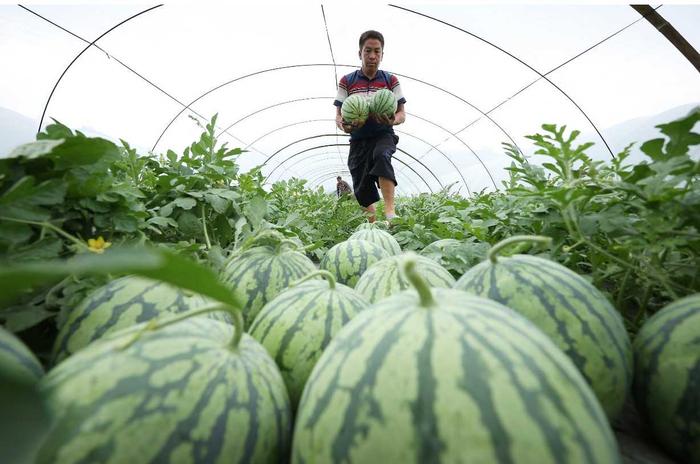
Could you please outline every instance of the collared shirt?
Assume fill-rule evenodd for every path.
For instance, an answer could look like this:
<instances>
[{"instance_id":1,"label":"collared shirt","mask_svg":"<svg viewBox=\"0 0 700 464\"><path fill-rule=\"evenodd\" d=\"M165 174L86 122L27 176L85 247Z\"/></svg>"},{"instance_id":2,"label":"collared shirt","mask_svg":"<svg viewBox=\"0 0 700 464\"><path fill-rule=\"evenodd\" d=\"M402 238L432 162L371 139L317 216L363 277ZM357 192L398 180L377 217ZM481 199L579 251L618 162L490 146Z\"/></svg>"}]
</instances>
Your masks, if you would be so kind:
<instances>
[{"instance_id":1,"label":"collared shirt","mask_svg":"<svg viewBox=\"0 0 700 464\"><path fill-rule=\"evenodd\" d=\"M350 95L357 94L364 94L368 96L384 88L391 90L395 95L398 104L402 104L406 102L397 77L383 70L378 70L374 78L370 79L359 69L342 77L339 83L337 96L334 102L335 106L340 107L345 99ZM394 133L393 126L380 124L372 119L368 119L364 126L352 132L350 139L352 141L372 137L386 133Z\"/></svg>"}]
</instances>

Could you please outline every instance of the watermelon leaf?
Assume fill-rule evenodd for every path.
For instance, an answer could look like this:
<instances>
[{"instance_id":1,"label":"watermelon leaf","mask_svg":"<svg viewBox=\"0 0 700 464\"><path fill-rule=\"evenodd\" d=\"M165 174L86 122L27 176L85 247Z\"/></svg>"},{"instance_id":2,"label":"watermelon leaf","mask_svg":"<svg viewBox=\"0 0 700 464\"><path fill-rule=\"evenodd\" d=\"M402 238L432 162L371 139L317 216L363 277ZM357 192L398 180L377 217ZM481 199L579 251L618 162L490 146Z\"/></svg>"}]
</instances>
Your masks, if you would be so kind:
<instances>
[{"instance_id":1,"label":"watermelon leaf","mask_svg":"<svg viewBox=\"0 0 700 464\"><path fill-rule=\"evenodd\" d=\"M23 292L35 286L54 282L73 274L83 275L108 274L135 274L169 283L176 286L193 291L240 309L241 305L228 289L219 281L217 276L213 271L168 250L145 247L110 249L103 254L82 254L67 260L50 260L32 263L3 265L0 269L0 304L11 302Z\"/></svg>"}]
</instances>

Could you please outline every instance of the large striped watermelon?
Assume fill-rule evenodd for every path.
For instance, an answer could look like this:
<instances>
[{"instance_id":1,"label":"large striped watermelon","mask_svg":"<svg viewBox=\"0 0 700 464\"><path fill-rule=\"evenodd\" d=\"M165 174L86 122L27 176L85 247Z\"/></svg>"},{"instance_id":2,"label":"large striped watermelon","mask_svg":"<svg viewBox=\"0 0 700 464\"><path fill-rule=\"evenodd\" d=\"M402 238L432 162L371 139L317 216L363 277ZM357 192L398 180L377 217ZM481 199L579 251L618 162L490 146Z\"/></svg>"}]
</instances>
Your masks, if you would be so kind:
<instances>
[{"instance_id":1,"label":"large striped watermelon","mask_svg":"<svg viewBox=\"0 0 700 464\"><path fill-rule=\"evenodd\" d=\"M320 268L328 271L334 276L337 281L350 287L354 287L362 274L373 264L390 256L387 252L377 244L363 240L348 239L350 240L339 243L330 248L323 257L320 263Z\"/></svg>"},{"instance_id":2,"label":"large striped watermelon","mask_svg":"<svg viewBox=\"0 0 700 464\"><path fill-rule=\"evenodd\" d=\"M287 455L290 438L291 414L287 392L277 367L263 347L245 333L236 347L231 344L234 326L207 318L195 317L152 331L147 331L134 341L134 331L129 329L92 344L61 363L38 383L54 419L54 425L40 452L38 462L55 464L85 462L137 463L148 462L193 463L260 463L283 462Z\"/></svg>"},{"instance_id":3,"label":"large striped watermelon","mask_svg":"<svg viewBox=\"0 0 700 464\"><path fill-rule=\"evenodd\" d=\"M668 305L649 319L637 335L634 342L635 370L633 393L639 410L651 426L651 430L660 443L682 463L700 463L700 294L695 294Z\"/></svg>"},{"instance_id":4,"label":"large striped watermelon","mask_svg":"<svg viewBox=\"0 0 700 464\"><path fill-rule=\"evenodd\" d=\"M303 254L295 250L296 246L290 243L291 248L285 245L290 242L277 234L266 234L260 239L272 238L268 245L255 246L256 242L251 242L254 246L238 253L228 262L222 273L222 279L232 290L234 294L242 302L246 328L250 325L262 307L269 301L276 296L291 283L316 270L314 263Z\"/></svg>"},{"instance_id":5,"label":"large striped watermelon","mask_svg":"<svg viewBox=\"0 0 700 464\"><path fill-rule=\"evenodd\" d=\"M432 286L448 288L454 286L455 280L450 273L432 260L412 253L403 254L386 258L372 265L360 278L355 286L356 290L367 298L370 302L374 303L400 291L409 288L409 283L400 269L403 264L409 257L417 262L419 274Z\"/></svg>"},{"instance_id":6,"label":"large striped watermelon","mask_svg":"<svg viewBox=\"0 0 700 464\"><path fill-rule=\"evenodd\" d=\"M451 289L431 289L422 281L419 296L414 291L407 291L382 301L357 315L332 340L315 366L305 388L296 417L292 453L293 463L480 463L614 464L620 462L615 440L603 411L585 381L567 357L543 334L527 320L496 302Z\"/></svg>"},{"instance_id":7,"label":"large striped watermelon","mask_svg":"<svg viewBox=\"0 0 700 464\"><path fill-rule=\"evenodd\" d=\"M369 115L369 103L367 98L360 94L354 94L347 97L343 102L341 106L341 114L344 121L349 123L356 122L365 122Z\"/></svg>"},{"instance_id":8,"label":"large striped watermelon","mask_svg":"<svg viewBox=\"0 0 700 464\"><path fill-rule=\"evenodd\" d=\"M249 331L251 335L263 345L275 360L281 372L289 393L292 409L296 408L308 376L317 360L336 332L359 312L369 306L369 302L363 297L349 287L336 283L331 273L324 271L319 271L306 277L321 275L327 280L310 280L299 283L283 292L269 302L265 306L255 319Z\"/></svg>"},{"instance_id":9,"label":"large striped watermelon","mask_svg":"<svg viewBox=\"0 0 700 464\"><path fill-rule=\"evenodd\" d=\"M388 89L381 89L374 93L371 98L369 104L369 113L384 115L392 118L396 112L397 108L397 101L393 92Z\"/></svg>"},{"instance_id":10,"label":"large striped watermelon","mask_svg":"<svg viewBox=\"0 0 700 464\"><path fill-rule=\"evenodd\" d=\"M397 255L401 253L401 249L397 240L389 233L377 227L372 227L359 230L353 233L349 238L349 240L355 239L356 240L366 240L375 243L383 248L391 255Z\"/></svg>"},{"instance_id":11,"label":"large striped watermelon","mask_svg":"<svg viewBox=\"0 0 700 464\"><path fill-rule=\"evenodd\" d=\"M142 322L150 320L167 313L180 313L203 305L205 300L200 295L193 295L165 283L136 276L127 276L115 280L95 290L70 312L60 329L53 348L53 362L57 363L94 341L106 335ZM228 314L219 312L205 316L224 321L230 321Z\"/></svg>"},{"instance_id":12,"label":"large striped watermelon","mask_svg":"<svg viewBox=\"0 0 700 464\"><path fill-rule=\"evenodd\" d=\"M588 381L609 417L614 418L623 406L632 380L632 359L630 341L620 315L602 293L582 277L562 265L546 259L527 255L495 258L506 240L493 247L489 254L489 259L470 269L455 283L455 288L499 302L518 312L530 320L554 341L572 360Z\"/></svg>"},{"instance_id":13,"label":"large striped watermelon","mask_svg":"<svg viewBox=\"0 0 700 464\"><path fill-rule=\"evenodd\" d=\"M38 360L28 347L18 338L13 334L0 325L0 369L3 379L12 379L18 382L30 384L36 382L44 373L43 368Z\"/></svg>"}]
</instances>

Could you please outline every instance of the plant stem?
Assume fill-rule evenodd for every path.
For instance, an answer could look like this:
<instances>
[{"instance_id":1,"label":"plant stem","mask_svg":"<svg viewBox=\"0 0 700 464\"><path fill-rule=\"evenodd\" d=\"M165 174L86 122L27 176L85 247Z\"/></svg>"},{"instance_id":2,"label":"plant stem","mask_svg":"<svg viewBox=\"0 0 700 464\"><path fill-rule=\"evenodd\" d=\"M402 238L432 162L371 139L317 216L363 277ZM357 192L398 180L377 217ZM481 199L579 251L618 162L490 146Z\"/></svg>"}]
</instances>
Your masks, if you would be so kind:
<instances>
[{"instance_id":1,"label":"plant stem","mask_svg":"<svg viewBox=\"0 0 700 464\"><path fill-rule=\"evenodd\" d=\"M42 221L37 221L25 220L13 218L2 216L0 216L0 220L35 225L47 228L52 230L67 239L71 241L77 245L85 250L89 250L89 247L82 241L70 234L64 231L60 228L48 222Z\"/></svg>"},{"instance_id":2,"label":"plant stem","mask_svg":"<svg viewBox=\"0 0 700 464\"><path fill-rule=\"evenodd\" d=\"M206 313L218 311L225 311L233 317L234 327L234 335L229 345L232 350L237 349L244 331L243 328L244 324L241 311L223 303L216 302L211 304L174 315L162 320L154 319L148 322L146 326L142 328L140 327L132 329L137 331L134 337L127 342L121 349L125 349L136 341L144 332L158 330L186 319Z\"/></svg>"},{"instance_id":3,"label":"plant stem","mask_svg":"<svg viewBox=\"0 0 700 464\"><path fill-rule=\"evenodd\" d=\"M206 221L205 216L205 206L203 203L201 206L201 217L204 236L207 248L209 251L211 248L211 243L208 234Z\"/></svg>"},{"instance_id":4,"label":"plant stem","mask_svg":"<svg viewBox=\"0 0 700 464\"><path fill-rule=\"evenodd\" d=\"M335 289L336 285L336 280L332 273L326 270L321 269L311 273L291 283L290 286L291 287L298 285L306 281L316 277L320 276L324 278L328 281L330 289Z\"/></svg>"},{"instance_id":5,"label":"plant stem","mask_svg":"<svg viewBox=\"0 0 700 464\"><path fill-rule=\"evenodd\" d=\"M426 308L429 308L435 305L435 301L433 298L432 293L428 284L416 271L416 263L415 259L407 258L403 266L404 272L407 278L416 289L419 295L420 301L420 305Z\"/></svg>"},{"instance_id":6,"label":"plant stem","mask_svg":"<svg viewBox=\"0 0 700 464\"><path fill-rule=\"evenodd\" d=\"M525 242L530 241L528 242L544 243L548 244L553 240L549 237L544 236L528 235L516 235L503 240L492 246L488 253L488 258L494 265L497 261L497 255L505 248L510 245L514 243Z\"/></svg>"}]
</instances>

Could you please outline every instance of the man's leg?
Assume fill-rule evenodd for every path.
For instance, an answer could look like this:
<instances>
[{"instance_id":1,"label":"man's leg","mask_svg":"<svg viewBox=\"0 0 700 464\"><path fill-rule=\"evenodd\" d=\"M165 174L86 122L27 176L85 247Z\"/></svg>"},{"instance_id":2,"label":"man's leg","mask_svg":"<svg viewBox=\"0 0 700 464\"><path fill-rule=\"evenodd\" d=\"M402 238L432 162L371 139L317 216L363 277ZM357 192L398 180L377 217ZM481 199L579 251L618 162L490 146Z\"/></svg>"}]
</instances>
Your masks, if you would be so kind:
<instances>
[{"instance_id":1,"label":"man's leg","mask_svg":"<svg viewBox=\"0 0 700 464\"><path fill-rule=\"evenodd\" d=\"M388 219L395 215L394 198L395 185L393 180L383 177L379 177L378 181L380 186L381 193L384 200L384 208L385 216Z\"/></svg>"},{"instance_id":2,"label":"man's leg","mask_svg":"<svg viewBox=\"0 0 700 464\"><path fill-rule=\"evenodd\" d=\"M369 223L374 223L376 219L376 209L374 204L372 204L367 207L363 208L365 212L369 213L368 218Z\"/></svg>"}]
</instances>

